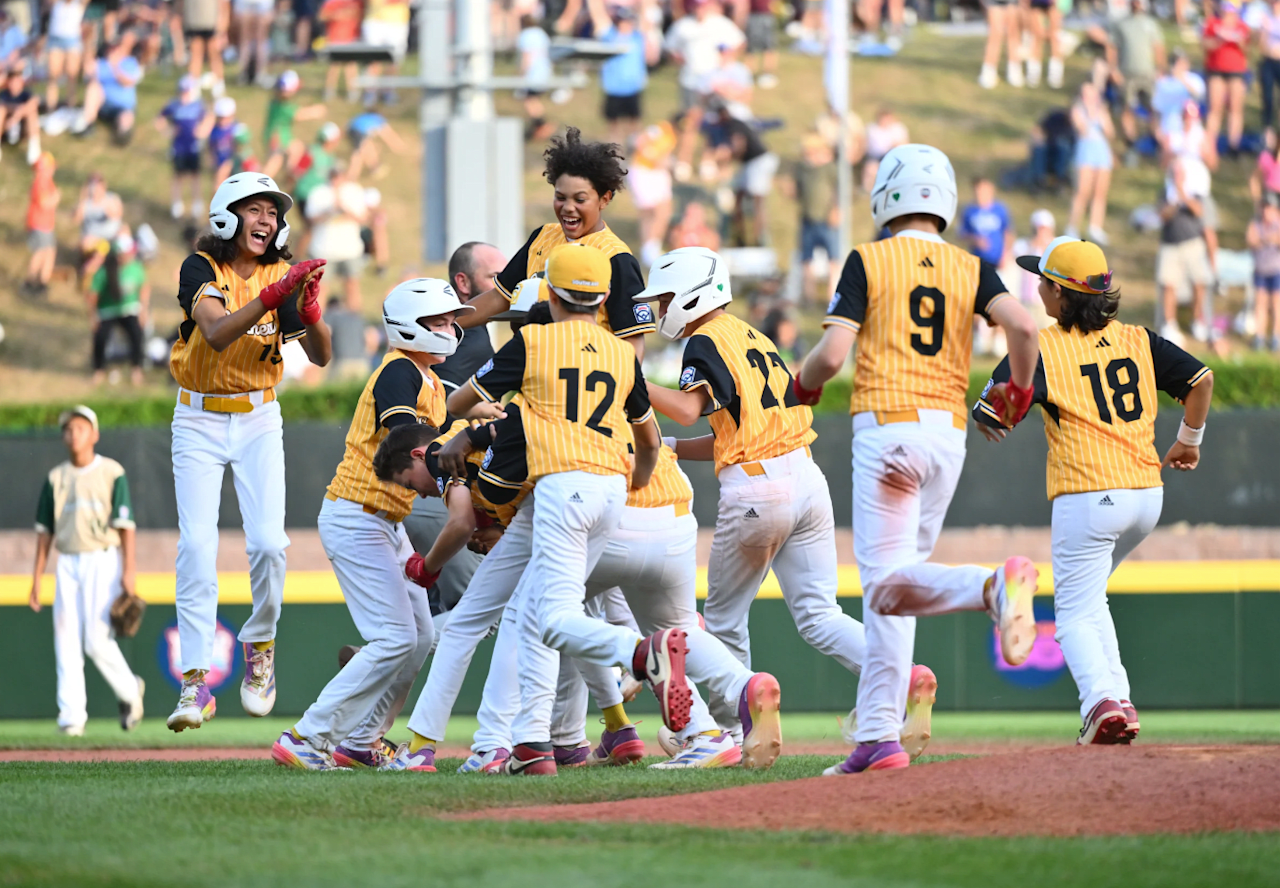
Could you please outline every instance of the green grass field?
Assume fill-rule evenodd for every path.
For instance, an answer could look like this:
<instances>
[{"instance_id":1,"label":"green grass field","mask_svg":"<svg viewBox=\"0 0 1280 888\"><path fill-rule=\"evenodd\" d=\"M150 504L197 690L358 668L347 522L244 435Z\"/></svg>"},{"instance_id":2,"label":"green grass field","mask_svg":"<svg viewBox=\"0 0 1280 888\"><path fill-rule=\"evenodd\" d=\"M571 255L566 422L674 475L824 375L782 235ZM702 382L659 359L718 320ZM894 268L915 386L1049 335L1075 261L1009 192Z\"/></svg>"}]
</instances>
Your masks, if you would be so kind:
<instances>
[{"instance_id":1,"label":"green grass field","mask_svg":"<svg viewBox=\"0 0 1280 888\"><path fill-rule=\"evenodd\" d=\"M438 775L287 772L266 761L0 764L0 885L476 885L604 886L617 884L843 886L1146 886L1271 886L1280 863L1280 842L1275 834L1222 833L1188 836L1044 839L975 839L717 831L715 810L706 810L706 828L538 823L455 822L440 815L499 807L651 797L814 776L834 759L829 756L786 755L772 771L652 772L642 768L564 771L554 781L454 775L457 759L442 760ZM0 722L0 749L66 746L240 746L265 744L290 720L225 719L175 737L153 719L125 739L110 721L92 721L84 739L58 738L48 722ZM1143 714L1145 740L1183 743L1280 743L1280 712L1151 712ZM1071 713L1031 714L939 713L934 724L937 741L1068 741L1075 721ZM784 720L785 737L792 742L836 740L831 714L791 714ZM461 717L450 725L450 742L466 742L475 720ZM942 757L924 757L916 767L928 767ZM651 737L657 725L645 724L641 733Z\"/></svg>"}]
</instances>

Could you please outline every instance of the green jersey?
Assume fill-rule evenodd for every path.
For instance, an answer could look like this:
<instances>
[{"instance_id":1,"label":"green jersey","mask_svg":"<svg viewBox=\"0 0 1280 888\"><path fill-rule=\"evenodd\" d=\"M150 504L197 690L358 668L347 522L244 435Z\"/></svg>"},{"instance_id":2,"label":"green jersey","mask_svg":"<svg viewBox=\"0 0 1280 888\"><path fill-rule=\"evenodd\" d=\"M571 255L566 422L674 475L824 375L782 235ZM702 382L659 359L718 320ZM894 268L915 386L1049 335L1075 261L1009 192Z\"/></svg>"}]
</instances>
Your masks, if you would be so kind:
<instances>
[{"instance_id":1,"label":"green jersey","mask_svg":"<svg viewBox=\"0 0 1280 888\"><path fill-rule=\"evenodd\" d=\"M265 133L265 141L268 153L274 150L285 151L293 138L293 123L300 106L295 100L273 97L268 105Z\"/></svg>"},{"instance_id":2,"label":"green jersey","mask_svg":"<svg viewBox=\"0 0 1280 888\"><path fill-rule=\"evenodd\" d=\"M103 320L139 315L141 311L141 290L146 281L146 272L142 263L135 258L120 266L118 276L118 287L108 287L106 267L101 267L95 272L90 285L91 289L97 297L97 307L98 317Z\"/></svg>"}]
</instances>

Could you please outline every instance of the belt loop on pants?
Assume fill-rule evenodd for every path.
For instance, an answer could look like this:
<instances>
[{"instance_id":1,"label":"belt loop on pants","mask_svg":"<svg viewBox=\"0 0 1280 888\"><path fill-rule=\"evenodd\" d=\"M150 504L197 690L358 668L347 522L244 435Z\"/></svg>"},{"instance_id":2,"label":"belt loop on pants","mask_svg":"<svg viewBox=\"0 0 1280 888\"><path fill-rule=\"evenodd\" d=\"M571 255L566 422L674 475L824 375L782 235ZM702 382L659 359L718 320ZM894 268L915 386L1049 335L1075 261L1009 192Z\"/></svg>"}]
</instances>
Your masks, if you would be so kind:
<instances>
[{"instance_id":1,"label":"belt loop on pants","mask_svg":"<svg viewBox=\"0 0 1280 888\"><path fill-rule=\"evenodd\" d=\"M905 410L879 411L855 414L855 427L860 424L857 417L862 416L873 417L875 425L886 425L900 423L914 423L932 425L949 425L958 430L963 431L967 428L967 418L944 410L928 409L924 410L906 409Z\"/></svg>"},{"instance_id":2,"label":"belt loop on pants","mask_svg":"<svg viewBox=\"0 0 1280 888\"><path fill-rule=\"evenodd\" d=\"M348 500L339 497L327 491L324 499L335 502L347 502L360 506L364 513L386 520L391 521L388 510L377 509L369 505Z\"/></svg>"},{"instance_id":3,"label":"belt loop on pants","mask_svg":"<svg viewBox=\"0 0 1280 888\"><path fill-rule=\"evenodd\" d=\"M766 470L760 462L740 463L741 468L746 475L754 477L761 476L766 474Z\"/></svg>"},{"instance_id":4,"label":"belt loop on pants","mask_svg":"<svg viewBox=\"0 0 1280 888\"><path fill-rule=\"evenodd\" d=\"M276 400L274 388L258 391L232 395L206 395L185 389L179 391L178 402L183 405L206 411L226 414L235 413L248 413L256 408Z\"/></svg>"}]
</instances>

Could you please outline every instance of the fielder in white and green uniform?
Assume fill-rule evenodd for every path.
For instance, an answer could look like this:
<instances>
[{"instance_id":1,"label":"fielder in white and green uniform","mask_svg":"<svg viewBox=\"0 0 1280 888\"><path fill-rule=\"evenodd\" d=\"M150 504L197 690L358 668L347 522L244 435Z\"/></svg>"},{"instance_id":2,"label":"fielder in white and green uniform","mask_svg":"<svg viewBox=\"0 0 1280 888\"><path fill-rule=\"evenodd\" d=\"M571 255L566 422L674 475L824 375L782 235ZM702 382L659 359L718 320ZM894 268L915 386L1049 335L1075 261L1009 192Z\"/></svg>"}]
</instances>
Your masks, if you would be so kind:
<instances>
[{"instance_id":1,"label":"fielder in white and green uniform","mask_svg":"<svg viewBox=\"0 0 1280 888\"><path fill-rule=\"evenodd\" d=\"M109 617L111 606L123 588L134 589L134 524L126 475L120 463L93 452L98 439L98 420L93 410L80 405L62 414L60 423L71 458L50 471L41 493L36 517L37 547L30 605L38 613L40 582L52 543L56 543L59 553L56 568L56 594L53 610L57 675L58 727L65 735L82 735L87 718L83 655L88 654L120 702L121 727L131 731L143 717L143 682L132 671L115 640Z\"/></svg>"}]
</instances>

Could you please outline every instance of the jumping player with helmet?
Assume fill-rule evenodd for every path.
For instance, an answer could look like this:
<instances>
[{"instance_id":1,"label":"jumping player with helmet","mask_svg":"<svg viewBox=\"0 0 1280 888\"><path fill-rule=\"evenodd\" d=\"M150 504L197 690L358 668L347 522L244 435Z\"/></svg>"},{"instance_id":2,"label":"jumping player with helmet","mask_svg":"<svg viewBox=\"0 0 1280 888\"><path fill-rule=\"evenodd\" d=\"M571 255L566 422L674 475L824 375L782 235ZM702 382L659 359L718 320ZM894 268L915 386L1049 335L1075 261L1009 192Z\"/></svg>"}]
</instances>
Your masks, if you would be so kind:
<instances>
[{"instance_id":1,"label":"jumping player with helmet","mask_svg":"<svg viewBox=\"0 0 1280 888\"><path fill-rule=\"evenodd\" d=\"M1052 506L1051 526L1056 638L1078 688L1083 726L1077 742L1083 746L1133 742L1140 728L1107 599L1108 577L1157 524L1163 503L1161 469L1194 470L1214 389L1212 371L1184 350L1143 327L1124 324L1115 319L1120 295L1102 250L1094 244L1062 236L1049 243L1042 256L1019 256L1018 265L1040 276L1039 294L1048 315L1058 322L1040 333L1041 359L1034 376L1034 400L1041 405L1048 446L1047 487ZM1154 446L1158 389L1187 405L1178 436L1162 462ZM1008 425L984 395L972 409L980 431L991 441L1003 439ZM988 389L1010 379L1007 359L994 370Z\"/></svg>"},{"instance_id":2,"label":"jumping player with helmet","mask_svg":"<svg viewBox=\"0 0 1280 888\"><path fill-rule=\"evenodd\" d=\"M239 633L247 661L240 702L251 716L269 715L275 701L274 640L282 601L286 562L282 420L274 389L282 377L281 343L300 338L310 362L323 367L331 357L330 335L318 298L323 259L290 265L288 212L294 202L270 177L246 172L228 178L218 187L208 211L212 232L202 237L181 267L178 300L185 315L170 357L170 370L179 387L172 425L172 454L180 534L176 564L176 599L183 677L178 705L166 722L172 731L196 728L215 714L216 704L203 679L212 662L218 592L217 575L218 520L223 473L231 465L246 536L254 611Z\"/></svg>"},{"instance_id":3,"label":"jumping player with helmet","mask_svg":"<svg viewBox=\"0 0 1280 888\"><path fill-rule=\"evenodd\" d=\"M345 454L328 489L318 520L318 530L356 627L367 642L321 692L292 730L284 732L273 746L273 758L281 765L308 770L328 770L338 766L334 758L366 759L382 753L382 737L400 709L435 639L427 592L446 562L465 545L475 528L470 493L462 486L433 491L444 497L451 517L428 553L415 554L401 523L412 508L415 492L377 479L373 455L390 430L402 425L424 423L438 430L446 418L444 387L431 368L455 352L460 332L454 320L465 309L451 285L439 279L417 278L395 286L383 302L383 319L390 349L363 389L346 439Z\"/></svg>"},{"instance_id":4,"label":"jumping player with helmet","mask_svg":"<svg viewBox=\"0 0 1280 888\"><path fill-rule=\"evenodd\" d=\"M704 614L707 630L722 641L744 666L750 669L749 609L770 568L774 567L790 612L803 639L856 674L863 660L863 626L843 612L837 601L837 557L832 506L825 477L811 458L808 445L814 440L811 409L796 400L789 371L769 338L724 310L732 299L728 267L718 253L702 247L686 247L664 254L651 269L648 287L634 298L659 301L659 334L669 341L686 339L679 392L649 383L649 397L655 409L686 427L708 414L713 435L670 442L681 459L714 460L721 493L710 558ZM778 682L763 672L745 684L739 700L712 693L712 712L723 727L742 732L744 762L766 757L780 741Z\"/></svg>"},{"instance_id":5,"label":"jumping player with helmet","mask_svg":"<svg viewBox=\"0 0 1280 888\"><path fill-rule=\"evenodd\" d=\"M946 154L928 145L910 144L893 149L882 159L870 200L875 228L889 227L890 238L856 247L847 260L824 324L824 334L795 379L794 396L804 404L817 403L823 384L839 372L856 341L858 347L852 400L854 545L863 589L866 653L857 693L856 748L847 759L824 773L844 774L909 766L909 756L898 739L899 724L908 702L933 691L915 685L912 667L916 616L987 609L999 623L1003 657L1016 666L1028 657L1036 634L1032 605L1038 573L1028 558L1012 557L994 573L985 567L927 564L964 464L972 317L975 313L1005 329L1011 380L991 389L992 408L1011 425L1029 409L1038 351L1036 326L1029 313L1009 294L992 266L940 237L953 220L957 200L954 172Z\"/></svg>"}]
</instances>

